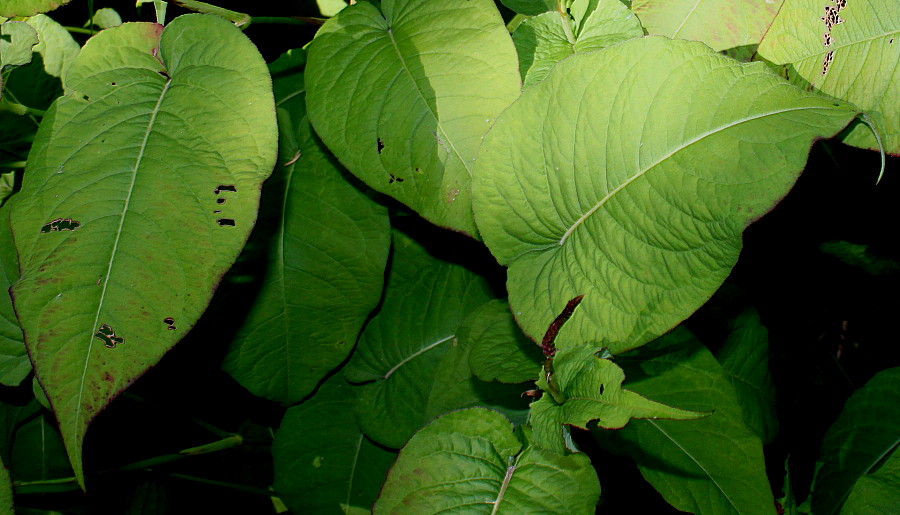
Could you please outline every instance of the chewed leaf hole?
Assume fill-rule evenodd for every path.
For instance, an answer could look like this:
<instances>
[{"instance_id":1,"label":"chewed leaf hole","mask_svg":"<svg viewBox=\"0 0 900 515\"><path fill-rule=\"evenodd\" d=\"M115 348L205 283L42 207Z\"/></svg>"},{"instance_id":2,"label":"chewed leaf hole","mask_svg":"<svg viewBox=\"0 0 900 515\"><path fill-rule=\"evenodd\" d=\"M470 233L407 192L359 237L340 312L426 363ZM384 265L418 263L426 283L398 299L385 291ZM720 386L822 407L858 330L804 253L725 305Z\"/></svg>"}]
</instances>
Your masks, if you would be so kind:
<instances>
[{"instance_id":1,"label":"chewed leaf hole","mask_svg":"<svg viewBox=\"0 0 900 515\"><path fill-rule=\"evenodd\" d=\"M216 201L219 204L224 204L226 201L226 199L224 198L217 198Z\"/></svg>"},{"instance_id":2,"label":"chewed leaf hole","mask_svg":"<svg viewBox=\"0 0 900 515\"><path fill-rule=\"evenodd\" d=\"M219 195L221 192L226 191L233 192L237 192L236 186L232 185L220 185L214 190L214 194Z\"/></svg>"},{"instance_id":3,"label":"chewed leaf hole","mask_svg":"<svg viewBox=\"0 0 900 515\"><path fill-rule=\"evenodd\" d=\"M384 145L382 140L380 139L382 138L377 138L377 150L379 154L381 154L384 148Z\"/></svg>"},{"instance_id":4,"label":"chewed leaf hole","mask_svg":"<svg viewBox=\"0 0 900 515\"><path fill-rule=\"evenodd\" d=\"M233 227L236 225L235 220L231 219L221 218L223 219L218 219L217 222L220 226L227 227L225 226Z\"/></svg>"},{"instance_id":5,"label":"chewed leaf hole","mask_svg":"<svg viewBox=\"0 0 900 515\"><path fill-rule=\"evenodd\" d=\"M125 342L123 337L118 337L113 330L108 324L102 324L94 336L94 338L101 340L107 348L114 348L119 344L124 344Z\"/></svg>"},{"instance_id":6,"label":"chewed leaf hole","mask_svg":"<svg viewBox=\"0 0 900 515\"><path fill-rule=\"evenodd\" d=\"M405 180L404 179L399 177L396 177L393 173L389 173L389 177L390 175L389 184L395 183L393 182L401 183Z\"/></svg>"},{"instance_id":7,"label":"chewed leaf hole","mask_svg":"<svg viewBox=\"0 0 900 515\"><path fill-rule=\"evenodd\" d=\"M80 227L80 222L69 218L58 218L43 225L41 229L41 233L48 233L54 231L73 231Z\"/></svg>"},{"instance_id":8,"label":"chewed leaf hole","mask_svg":"<svg viewBox=\"0 0 900 515\"><path fill-rule=\"evenodd\" d=\"M176 330L174 318L170 317L166 317L163 321L167 326L168 331L169 330Z\"/></svg>"}]
</instances>

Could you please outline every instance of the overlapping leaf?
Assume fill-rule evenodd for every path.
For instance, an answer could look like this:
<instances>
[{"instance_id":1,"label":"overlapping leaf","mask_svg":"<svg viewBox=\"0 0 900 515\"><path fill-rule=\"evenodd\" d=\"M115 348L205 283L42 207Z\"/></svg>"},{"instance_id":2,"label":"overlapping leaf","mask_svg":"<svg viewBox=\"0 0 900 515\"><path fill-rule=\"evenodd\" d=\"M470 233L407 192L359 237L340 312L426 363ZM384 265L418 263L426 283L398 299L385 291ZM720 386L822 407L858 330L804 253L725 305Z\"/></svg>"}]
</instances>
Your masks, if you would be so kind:
<instances>
[{"instance_id":1,"label":"overlapping leaf","mask_svg":"<svg viewBox=\"0 0 900 515\"><path fill-rule=\"evenodd\" d=\"M224 369L254 394L282 402L298 402L310 393L324 376L346 359L357 339L361 326L380 298L390 240L390 229L386 210L346 181L336 163L313 133L305 115L304 83L301 69L283 71L275 76L276 101L279 109L281 165L265 186L261 228L257 233L268 250L268 264L262 289L237 334L223 364Z\"/></svg>"},{"instance_id":2,"label":"overlapping leaf","mask_svg":"<svg viewBox=\"0 0 900 515\"><path fill-rule=\"evenodd\" d=\"M15 250L10 229L9 219L10 203L8 202L0 207L0 384L7 386L18 386L28 375L32 369L31 363L28 357L21 328L17 321L11 298L8 293L8 289L18 277L18 270Z\"/></svg>"},{"instance_id":3,"label":"overlapping leaf","mask_svg":"<svg viewBox=\"0 0 900 515\"><path fill-rule=\"evenodd\" d=\"M85 45L66 75L66 95L55 102L43 120L29 158L23 188L11 216L21 275L11 291L36 373L54 408L76 476L82 481L81 445L88 422L116 395L162 357L198 320L222 275L233 262L255 222L261 182L271 173L277 146L271 82L263 60L251 42L234 25L214 16L190 15L176 19L165 28L154 23L133 23L102 31Z\"/></svg>"},{"instance_id":4,"label":"overlapping leaf","mask_svg":"<svg viewBox=\"0 0 900 515\"><path fill-rule=\"evenodd\" d=\"M347 168L371 187L396 198L436 224L474 235L476 230L471 210L470 184L474 159L486 131L491 127L497 115L517 97L520 87L515 49L492 0L449 2L441 0L384 0L380 11L369 2L360 2L344 10L323 25L310 45L307 75L309 118L323 141Z\"/></svg>"},{"instance_id":5,"label":"overlapping leaf","mask_svg":"<svg viewBox=\"0 0 900 515\"><path fill-rule=\"evenodd\" d=\"M900 442L900 412L896 409L900 402L900 391L896 388L900 381L900 368L892 368L879 373L848 399L840 416L825 435L820 454L824 463L817 476L812 505L814 513L826 515L837 513L859 479L893 451Z\"/></svg>"},{"instance_id":6,"label":"overlapping leaf","mask_svg":"<svg viewBox=\"0 0 900 515\"><path fill-rule=\"evenodd\" d=\"M354 509L368 509L374 503L388 470L396 455L377 446L367 439L358 428L353 410L355 390L338 375L324 383L313 397L302 404L288 409L275 437L272 451L274 460L275 488L288 506L297 513L347 513Z\"/></svg>"},{"instance_id":7,"label":"overlapping leaf","mask_svg":"<svg viewBox=\"0 0 900 515\"><path fill-rule=\"evenodd\" d=\"M37 31L25 22L14 21L10 22L0 23L0 59L0 70L7 66L18 66L28 64L32 60L33 47L38 44L38 40ZM2 94L2 82L0 82L0 94Z\"/></svg>"},{"instance_id":8,"label":"overlapping leaf","mask_svg":"<svg viewBox=\"0 0 900 515\"><path fill-rule=\"evenodd\" d=\"M537 379L541 368L542 354L539 347L531 340L524 336L512 317L507 302L500 300L492 300L473 311L464 321L460 330L460 344L471 346L469 365L473 373L480 379L486 381L498 381L506 383L521 383Z\"/></svg>"},{"instance_id":9,"label":"overlapping leaf","mask_svg":"<svg viewBox=\"0 0 900 515\"><path fill-rule=\"evenodd\" d=\"M897 78L897 64L900 59L900 10L893 0L858 0L850 1L784 0L786 1L758 49L758 56L775 64L786 65L786 75L792 82L856 104L868 114L880 135L885 151L900 155L900 82ZM844 142L855 146L877 150L879 146L871 129L860 123L844 138Z\"/></svg>"},{"instance_id":10,"label":"overlapping leaf","mask_svg":"<svg viewBox=\"0 0 900 515\"><path fill-rule=\"evenodd\" d=\"M501 0L501 3L508 8L518 13L526 15L536 15L550 11L555 11L557 8L557 0Z\"/></svg>"},{"instance_id":11,"label":"overlapping leaf","mask_svg":"<svg viewBox=\"0 0 900 515\"><path fill-rule=\"evenodd\" d=\"M600 344L616 354L642 344L669 330L703 304L725 279L740 253L742 229L768 211L790 188L803 168L811 141L838 133L858 112L853 106L802 91L774 76L760 63L742 64L714 52L700 43L647 36L591 53L574 55L559 63L545 80L529 89L499 118L479 153L474 187L476 215L484 240L500 263L509 267L507 284L512 311L526 334L537 340L570 299L583 294L580 312L561 329L560 341Z\"/></svg>"},{"instance_id":12,"label":"overlapping leaf","mask_svg":"<svg viewBox=\"0 0 900 515\"><path fill-rule=\"evenodd\" d=\"M11 478L8 470L0 458L0 513L14 514L15 512L13 497L13 491Z\"/></svg>"},{"instance_id":13,"label":"overlapping leaf","mask_svg":"<svg viewBox=\"0 0 900 515\"><path fill-rule=\"evenodd\" d=\"M878 470L860 477L850 494L841 511L841 515L866 515L878 513L890 513L900 505L900 455L895 450L886 461Z\"/></svg>"},{"instance_id":14,"label":"overlapping leaf","mask_svg":"<svg viewBox=\"0 0 900 515\"><path fill-rule=\"evenodd\" d=\"M629 387L637 393L664 403L698 411L713 412L709 417L693 421L635 420L619 431L600 433L603 438L612 438L608 448L633 456L644 478L652 484L672 506L679 510L692 513L739 514L775 514L760 441L744 423L741 407L724 371L710 352L687 331L679 328L631 355L620 356L619 360L629 379Z\"/></svg>"},{"instance_id":15,"label":"overlapping leaf","mask_svg":"<svg viewBox=\"0 0 900 515\"><path fill-rule=\"evenodd\" d=\"M561 17L558 12L549 12L526 20L519 25L513 34L513 38L519 57L521 75L525 86L541 81L557 62L575 53L583 53L599 49L637 37L643 36L644 32L638 20L630 10L619 0L577 0L572 8L573 20ZM575 40L570 42L564 24L570 24L569 33Z\"/></svg>"},{"instance_id":16,"label":"overlapping leaf","mask_svg":"<svg viewBox=\"0 0 900 515\"><path fill-rule=\"evenodd\" d=\"M739 315L734 322L732 332L716 357L722 365L734 389L742 408L746 424L765 443L771 442L778 433L778 421L775 409L775 389L769 366L769 349L768 332L761 322L758 313L754 310L747 310Z\"/></svg>"},{"instance_id":17,"label":"overlapping leaf","mask_svg":"<svg viewBox=\"0 0 900 515\"><path fill-rule=\"evenodd\" d=\"M743 0L632 0L632 9L650 34L700 41L719 51L732 48L758 44L772 23L784 0L770 0L750 2Z\"/></svg>"},{"instance_id":18,"label":"overlapping leaf","mask_svg":"<svg viewBox=\"0 0 900 515\"><path fill-rule=\"evenodd\" d=\"M461 512L507 514L532 513L560 513L583 514L593 513L600 494L600 485L588 458L581 454L566 456L520 442L514 433L512 425L499 413L479 408L473 408L445 414L419 431L403 449L389 474L382 493L374 507L374 513L430 513Z\"/></svg>"},{"instance_id":19,"label":"overlapping leaf","mask_svg":"<svg viewBox=\"0 0 900 515\"><path fill-rule=\"evenodd\" d=\"M37 14L51 11L63 5L67 4L70 0L4 0L0 6L0 16L10 18L18 16L31 16Z\"/></svg>"},{"instance_id":20,"label":"overlapping leaf","mask_svg":"<svg viewBox=\"0 0 900 515\"><path fill-rule=\"evenodd\" d=\"M399 448L419 429L436 416L451 410L474 405L513 404L518 403L526 407L518 395L521 389L481 388L469 369L469 347L458 340L460 325L467 315L491 298L489 286L483 279L462 267L432 257L414 241L399 233L395 233L391 268L386 287L386 294L379 312L366 326L356 351L344 371L347 379L355 383L369 382L359 388L356 409L363 432L382 445Z\"/></svg>"},{"instance_id":21,"label":"overlapping leaf","mask_svg":"<svg viewBox=\"0 0 900 515\"><path fill-rule=\"evenodd\" d=\"M581 346L562 350L553 358L553 374L550 385L545 380L540 383L545 391L543 396L531 405L530 423L534 429L534 440L536 444L559 453L565 452L565 425L586 429L589 422L595 420L600 427L611 429L623 428L632 418L691 420L704 417L708 414L686 411L652 401L621 387L625 377L624 372L610 360L598 357L599 349L587 346ZM556 392L546 391L551 388L557 388Z\"/></svg>"}]
</instances>

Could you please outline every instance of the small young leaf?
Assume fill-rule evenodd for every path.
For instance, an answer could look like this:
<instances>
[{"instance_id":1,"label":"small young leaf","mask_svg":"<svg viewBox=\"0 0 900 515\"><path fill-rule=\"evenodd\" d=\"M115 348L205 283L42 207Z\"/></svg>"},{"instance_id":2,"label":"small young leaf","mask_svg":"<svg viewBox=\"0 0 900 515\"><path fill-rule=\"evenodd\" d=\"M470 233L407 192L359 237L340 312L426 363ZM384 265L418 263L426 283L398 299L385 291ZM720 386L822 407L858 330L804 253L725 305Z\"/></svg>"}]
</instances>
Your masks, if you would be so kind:
<instances>
[{"instance_id":1,"label":"small young leaf","mask_svg":"<svg viewBox=\"0 0 900 515\"><path fill-rule=\"evenodd\" d=\"M523 335L510 313L508 303L503 300L492 300L473 311L462 323L459 339L462 345L471 345L469 365L473 373L482 381L497 381L505 383L520 383L536 380L540 373L542 356L540 347Z\"/></svg>"},{"instance_id":2,"label":"small young leaf","mask_svg":"<svg viewBox=\"0 0 900 515\"><path fill-rule=\"evenodd\" d=\"M275 436L272 451L274 460L275 488L282 499L296 513L344 513L355 508L368 509L372 504L396 455L374 444L365 437L358 428L353 411L355 388L349 385L338 375L323 383L314 396L300 405L289 408Z\"/></svg>"},{"instance_id":3,"label":"small young leaf","mask_svg":"<svg viewBox=\"0 0 900 515\"><path fill-rule=\"evenodd\" d=\"M837 513L858 481L896 448L900 439L900 411L896 410L900 403L900 366L880 372L848 399L839 417L825 435L820 454L824 463L816 477L815 490L812 501L813 512L818 515L829 515Z\"/></svg>"},{"instance_id":4,"label":"small young leaf","mask_svg":"<svg viewBox=\"0 0 900 515\"><path fill-rule=\"evenodd\" d=\"M533 446L524 446L514 434L512 425L501 414L481 408L471 408L446 414L420 430L403 449L389 474L381 495L375 505L373 513L422 513L469 512L504 514L535 513L560 513L583 514L593 513L600 494L600 485L588 458L581 454L565 456Z\"/></svg>"},{"instance_id":5,"label":"small young leaf","mask_svg":"<svg viewBox=\"0 0 900 515\"><path fill-rule=\"evenodd\" d=\"M556 402L553 395L546 394L532 404L530 422L534 430L533 438L536 444L562 454L566 449L563 424L585 429L590 421L597 420L598 426L609 429L623 428L632 418L661 418L683 420L702 418L708 414L682 410L649 400L621 387L626 375L612 360L598 357L600 349L588 346L561 349L553 359L552 366L559 392L564 400L561 405Z\"/></svg>"}]
</instances>

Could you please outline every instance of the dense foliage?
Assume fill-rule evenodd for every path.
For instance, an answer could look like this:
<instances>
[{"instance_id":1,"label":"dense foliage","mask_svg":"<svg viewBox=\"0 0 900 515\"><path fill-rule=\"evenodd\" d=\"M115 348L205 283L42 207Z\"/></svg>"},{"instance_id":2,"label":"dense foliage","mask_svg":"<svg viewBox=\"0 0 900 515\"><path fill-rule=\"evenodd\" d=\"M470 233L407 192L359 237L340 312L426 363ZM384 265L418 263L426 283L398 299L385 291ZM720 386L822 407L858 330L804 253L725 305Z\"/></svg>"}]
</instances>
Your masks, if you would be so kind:
<instances>
[{"instance_id":1,"label":"dense foliage","mask_svg":"<svg viewBox=\"0 0 900 515\"><path fill-rule=\"evenodd\" d=\"M900 152L900 88L894 72L900 57L900 12L887 0L662 1L658 0L412 0L233 3L145 0L136 7L92 1L9 0L0 7L0 284L10 292L0 304L0 513L366 513L589 513L600 511L724 513L886 513L899 506L900 366L891 319L897 308L900 250L890 228L897 217L896 157Z\"/></svg>"}]
</instances>

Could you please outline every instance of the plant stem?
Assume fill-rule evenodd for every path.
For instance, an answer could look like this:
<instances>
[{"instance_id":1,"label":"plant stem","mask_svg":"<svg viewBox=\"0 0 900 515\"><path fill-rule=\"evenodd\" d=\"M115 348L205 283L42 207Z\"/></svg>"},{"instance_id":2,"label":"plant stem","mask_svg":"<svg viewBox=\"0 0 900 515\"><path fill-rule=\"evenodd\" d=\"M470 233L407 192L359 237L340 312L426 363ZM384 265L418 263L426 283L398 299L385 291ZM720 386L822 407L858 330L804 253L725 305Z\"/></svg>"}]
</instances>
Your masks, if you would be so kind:
<instances>
[{"instance_id":1,"label":"plant stem","mask_svg":"<svg viewBox=\"0 0 900 515\"><path fill-rule=\"evenodd\" d=\"M67 26L62 27L72 33L76 33L83 34L92 35L97 32L87 28Z\"/></svg>"},{"instance_id":2,"label":"plant stem","mask_svg":"<svg viewBox=\"0 0 900 515\"><path fill-rule=\"evenodd\" d=\"M42 110L35 109L21 104L6 100L0 101L0 112L9 112L18 115L28 115L41 117L45 116L46 112Z\"/></svg>"},{"instance_id":3,"label":"plant stem","mask_svg":"<svg viewBox=\"0 0 900 515\"><path fill-rule=\"evenodd\" d=\"M569 43L574 46L576 44L576 40L571 28L569 14L568 16L567 10L563 8L561 0L558 0L557 4L564 32Z\"/></svg>"},{"instance_id":4,"label":"plant stem","mask_svg":"<svg viewBox=\"0 0 900 515\"><path fill-rule=\"evenodd\" d=\"M252 17L252 24L276 24L299 25L321 25L328 20L324 18L306 17L279 17Z\"/></svg>"},{"instance_id":5,"label":"plant stem","mask_svg":"<svg viewBox=\"0 0 900 515\"><path fill-rule=\"evenodd\" d=\"M175 478L187 480L210 485L219 486L230 489L269 497L273 496L273 492L263 488L255 487L234 483L220 481L199 477L178 473L173 473L168 476Z\"/></svg>"}]
</instances>

